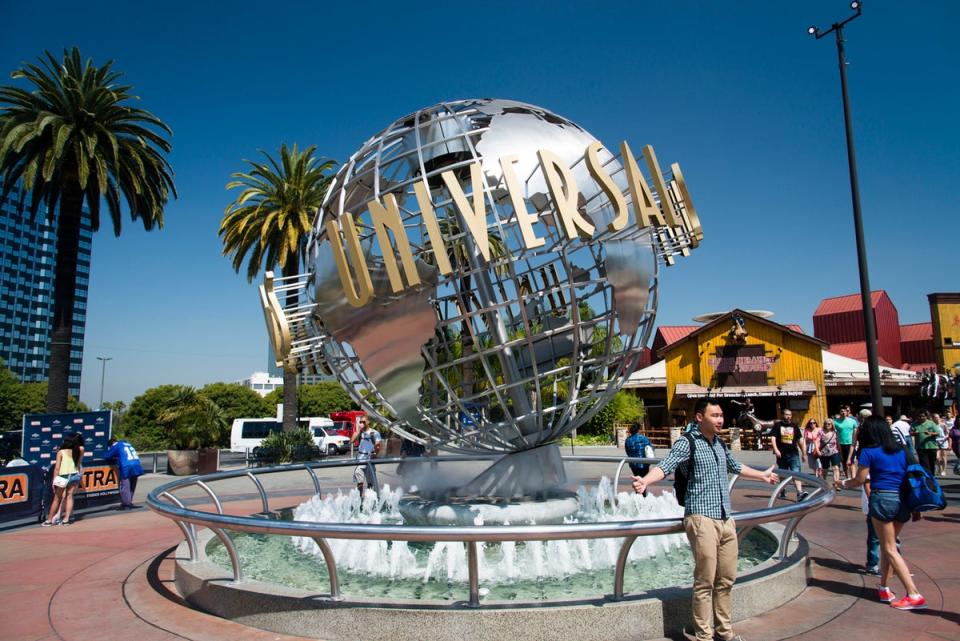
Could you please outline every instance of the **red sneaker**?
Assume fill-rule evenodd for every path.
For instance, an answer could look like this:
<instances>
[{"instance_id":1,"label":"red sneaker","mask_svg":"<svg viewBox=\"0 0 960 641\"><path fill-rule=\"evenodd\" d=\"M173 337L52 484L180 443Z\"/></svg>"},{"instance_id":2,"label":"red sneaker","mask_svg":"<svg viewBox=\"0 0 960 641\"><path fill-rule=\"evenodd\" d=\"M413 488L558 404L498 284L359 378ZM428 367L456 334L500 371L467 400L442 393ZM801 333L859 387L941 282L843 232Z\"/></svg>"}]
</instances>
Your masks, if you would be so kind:
<instances>
[{"instance_id":1,"label":"red sneaker","mask_svg":"<svg viewBox=\"0 0 960 641\"><path fill-rule=\"evenodd\" d=\"M891 607L902 610L926 609L927 607L924 597L920 595L914 596L908 595L898 600L890 603Z\"/></svg>"},{"instance_id":2,"label":"red sneaker","mask_svg":"<svg viewBox=\"0 0 960 641\"><path fill-rule=\"evenodd\" d=\"M896 596L894 592L888 588L880 587L878 590L879 601L889 603L896 600Z\"/></svg>"}]
</instances>

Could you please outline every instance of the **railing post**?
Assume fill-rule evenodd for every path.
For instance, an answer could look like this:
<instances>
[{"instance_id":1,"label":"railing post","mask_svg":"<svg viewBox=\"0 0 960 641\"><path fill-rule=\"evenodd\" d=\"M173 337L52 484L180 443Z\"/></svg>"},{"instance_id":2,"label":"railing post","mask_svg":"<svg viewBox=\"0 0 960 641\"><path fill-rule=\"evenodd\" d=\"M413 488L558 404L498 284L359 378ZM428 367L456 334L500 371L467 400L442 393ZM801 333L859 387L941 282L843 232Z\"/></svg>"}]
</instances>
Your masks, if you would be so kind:
<instances>
[{"instance_id":1,"label":"railing post","mask_svg":"<svg viewBox=\"0 0 960 641\"><path fill-rule=\"evenodd\" d=\"M784 489L788 483L794 479L794 476L791 475L781 480L779 484L774 488L769 499L767 507L773 507L776 500L776 498L780 491Z\"/></svg>"},{"instance_id":2,"label":"railing post","mask_svg":"<svg viewBox=\"0 0 960 641\"><path fill-rule=\"evenodd\" d=\"M196 529L194 525L173 519L184 534L188 545L191 561L196 561L198 557L197 551L196 534ZM167 492L163 492L160 496L165 497L178 507L185 510L185 504L173 495Z\"/></svg>"},{"instance_id":3,"label":"railing post","mask_svg":"<svg viewBox=\"0 0 960 641\"><path fill-rule=\"evenodd\" d=\"M323 537L312 537L312 539L318 546L323 556L328 571L331 597L334 600L342 600L340 590L335 558L328 542Z\"/></svg>"},{"instance_id":4,"label":"railing post","mask_svg":"<svg viewBox=\"0 0 960 641\"><path fill-rule=\"evenodd\" d=\"M787 524L782 535L780 543L778 547L777 560L785 559L790 541L800 522L805 515L800 515L790 519Z\"/></svg>"},{"instance_id":5,"label":"railing post","mask_svg":"<svg viewBox=\"0 0 960 641\"><path fill-rule=\"evenodd\" d=\"M305 463L305 468L310 475L315 489L315 493L318 497L322 498L321 493L321 486L318 478L309 463Z\"/></svg>"},{"instance_id":6,"label":"railing post","mask_svg":"<svg viewBox=\"0 0 960 641\"><path fill-rule=\"evenodd\" d=\"M222 505L218 497L214 491L207 484L202 481L196 481L195 483L208 494L213 501L217 510L220 515L224 513Z\"/></svg>"},{"instance_id":7,"label":"railing post","mask_svg":"<svg viewBox=\"0 0 960 641\"><path fill-rule=\"evenodd\" d=\"M625 567L632 547L637 538L637 534L625 538L619 553L615 570L613 600L619 600L623 598L624 594L624 583Z\"/></svg>"},{"instance_id":8,"label":"railing post","mask_svg":"<svg viewBox=\"0 0 960 641\"><path fill-rule=\"evenodd\" d=\"M478 556L477 543L474 541L467 541L468 570L469 582L469 598L468 605L471 607L479 607L480 603L479 588L478 565Z\"/></svg>"},{"instance_id":9,"label":"railing post","mask_svg":"<svg viewBox=\"0 0 960 641\"><path fill-rule=\"evenodd\" d=\"M233 575L233 581L241 581L242 575L240 561L236 548L227 534L221 528L210 528L213 533L220 539L227 551L230 558Z\"/></svg>"},{"instance_id":10,"label":"railing post","mask_svg":"<svg viewBox=\"0 0 960 641\"><path fill-rule=\"evenodd\" d=\"M269 504L267 494L262 484L257 477L253 473L248 471L246 475L253 481L257 488L260 495L262 507L262 514L269 514L270 512Z\"/></svg>"}]
</instances>

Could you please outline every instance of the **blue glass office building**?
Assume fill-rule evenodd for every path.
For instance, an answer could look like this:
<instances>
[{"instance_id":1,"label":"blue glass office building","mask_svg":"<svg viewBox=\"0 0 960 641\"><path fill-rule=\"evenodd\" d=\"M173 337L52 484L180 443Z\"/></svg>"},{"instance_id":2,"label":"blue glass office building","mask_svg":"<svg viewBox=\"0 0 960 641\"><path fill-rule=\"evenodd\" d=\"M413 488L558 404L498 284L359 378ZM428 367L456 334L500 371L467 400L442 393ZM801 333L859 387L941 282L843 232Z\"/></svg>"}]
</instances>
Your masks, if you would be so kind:
<instances>
[{"instance_id":1,"label":"blue glass office building","mask_svg":"<svg viewBox=\"0 0 960 641\"><path fill-rule=\"evenodd\" d=\"M42 208L32 220L27 206L20 207L21 192L14 190L0 205L0 356L8 368L24 382L46 381L48 377L49 346L53 315L53 288L57 230L55 221L49 221ZM92 231L89 212L84 210L81 226L69 377L69 394L79 398L92 242ZM29 204L29 195L24 201Z\"/></svg>"}]
</instances>

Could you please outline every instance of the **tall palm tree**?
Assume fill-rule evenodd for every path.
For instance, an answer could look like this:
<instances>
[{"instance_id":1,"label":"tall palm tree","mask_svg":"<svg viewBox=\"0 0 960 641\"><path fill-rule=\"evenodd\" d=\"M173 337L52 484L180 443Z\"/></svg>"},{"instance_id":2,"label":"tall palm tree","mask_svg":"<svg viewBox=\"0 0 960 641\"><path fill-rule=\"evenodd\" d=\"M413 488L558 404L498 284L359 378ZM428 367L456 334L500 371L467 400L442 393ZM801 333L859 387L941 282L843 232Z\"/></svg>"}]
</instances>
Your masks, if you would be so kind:
<instances>
[{"instance_id":1,"label":"tall palm tree","mask_svg":"<svg viewBox=\"0 0 960 641\"><path fill-rule=\"evenodd\" d=\"M101 199L105 201L115 235L121 234L121 200L125 201L131 220L139 220L146 230L163 227L163 211L170 195L176 196L172 170L164 155L170 151L170 128L151 113L132 106L131 86L117 83L123 74L112 69L113 60L97 68L89 58L85 63L76 47L56 59L48 50L37 64L26 63L11 76L33 84L30 90L14 86L0 86L0 202L20 183L24 189L21 206L28 191L31 197L30 213L33 217L44 204L47 217L58 222L47 404L47 412L63 412L67 410L68 381L81 216L84 203L90 211L93 231L99 230Z\"/></svg>"},{"instance_id":2,"label":"tall palm tree","mask_svg":"<svg viewBox=\"0 0 960 641\"><path fill-rule=\"evenodd\" d=\"M314 218L327 192L337 162L315 156L316 146L310 146L301 152L295 143L291 151L285 144L281 146L279 163L266 152L261 151L268 161L264 163L245 160L251 167L250 171L231 174L234 179L226 185L227 190L237 188L242 191L226 209L218 232L223 239L223 255L232 255L232 266L238 273L247 259L246 275L248 282L254 279L262 267L267 271L278 265L284 276L295 276L300 272L302 256ZM291 365L284 365L283 429L290 432L296 428L297 401L297 370ZM289 307L297 304L297 293L288 293L285 304Z\"/></svg>"}]
</instances>

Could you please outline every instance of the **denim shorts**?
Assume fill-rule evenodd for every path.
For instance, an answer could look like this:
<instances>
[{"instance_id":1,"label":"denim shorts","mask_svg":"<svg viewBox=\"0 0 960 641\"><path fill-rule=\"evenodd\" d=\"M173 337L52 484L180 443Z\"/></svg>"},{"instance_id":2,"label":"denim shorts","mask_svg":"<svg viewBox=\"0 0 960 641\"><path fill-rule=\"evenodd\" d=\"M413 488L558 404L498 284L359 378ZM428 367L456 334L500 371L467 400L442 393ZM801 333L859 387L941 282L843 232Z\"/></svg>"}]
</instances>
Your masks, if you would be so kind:
<instances>
[{"instance_id":1,"label":"denim shorts","mask_svg":"<svg viewBox=\"0 0 960 641\"><path fill-rule=\"evenodd\" d=\"M799 454L795 454L789 455L777 459L777 464L778 468L788 470L794 472L800 472L801 470Z\"/></svg>"},{"instance_id":2,"label":"denim shorts","mask_svg":"<svg viewBox=\"0 0 960 641\"><path fill-rule=\"evenodd\" d=\"M886 491L874 491L870 493L868 513L869 511L869 516L883 522L889 522L896 521L902 523L907 522L910 518L910 513L901 500L898 492Z\"/></svg>"}]
</instances>

